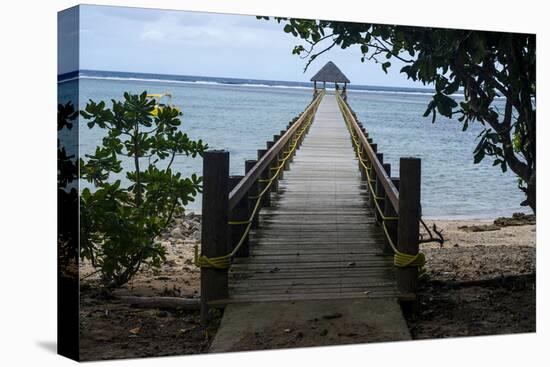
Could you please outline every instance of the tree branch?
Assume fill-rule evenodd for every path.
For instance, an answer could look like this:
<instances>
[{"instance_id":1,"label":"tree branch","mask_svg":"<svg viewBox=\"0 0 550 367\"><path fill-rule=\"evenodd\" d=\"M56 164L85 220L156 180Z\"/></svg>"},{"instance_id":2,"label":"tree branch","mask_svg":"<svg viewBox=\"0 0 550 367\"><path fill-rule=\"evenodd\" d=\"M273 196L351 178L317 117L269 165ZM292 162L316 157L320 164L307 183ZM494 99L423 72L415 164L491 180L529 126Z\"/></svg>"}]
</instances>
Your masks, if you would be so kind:
<instances>
[{"instance_id":1,"label":"tree branch","mask_svg":"<svg viewBox=\"0 0 550 367\"><path fill-rule=\"evenodd\" d=\"M333 43L329 46L321 51L311 56L304 69L304 72L306 72L309 66L317 57L333 48L336 44L336 43L334 40Z\"/></svg>"}]
</instances>

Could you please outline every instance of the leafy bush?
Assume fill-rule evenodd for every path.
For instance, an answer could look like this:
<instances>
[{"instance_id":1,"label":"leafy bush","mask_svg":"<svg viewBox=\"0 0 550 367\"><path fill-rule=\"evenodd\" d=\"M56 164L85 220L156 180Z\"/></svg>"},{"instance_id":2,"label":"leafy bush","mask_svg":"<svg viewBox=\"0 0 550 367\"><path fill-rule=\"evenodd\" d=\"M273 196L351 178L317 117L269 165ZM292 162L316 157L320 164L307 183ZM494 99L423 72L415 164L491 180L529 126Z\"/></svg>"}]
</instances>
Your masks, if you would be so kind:
<instances>
[{"instance_id":1,"label":"leafy bush","mask_svg":"<svg viewBox=\"0 0 550 367\"><path fill-rule=\"evenodd\" d=\"M89 102L80 114L88 121L88 128L98 127L106 130L106 135L94 154L86 155L87 161L80 159L80 177L94 184L95 190L84 189L81 195L80 212L81 247L80 256L89 260L101 273L107 287L115 287L126 284L143 264L157 269L165 258L165 248L154 240L170 223L174 215L183 212L184 208L201 190L202 178L194 175L186 179L171 169L176 157L183 155L195 157L202 154L207 147L201 140L195 141L179 130L181 113L178 109L168 106L156 109L156 101L146 98L146 91L139 95L125 93L123 101L112 101L112 108L106 108L105 102ZM112 175L123 172L121 156L132 162L132 169L125 172L129 185L124 188L120 180L113 180Z\"/></svg>"},{"instance_id":2,"label":"leafy bush","mask_svg":"<svg viewBox=\"0 0 550 367\"><path fill-rule=\"evenodd\" d=\"M78 178L78 169L76 156L67 153L67 146L77 133L76 131L69 132L73 127L75 121L78 116L78 112L70 101L66 104L58 104L57 127L58 132L57 147L57 155L58 159L57 174L57 180L58 187L57 192L58 214L57 222L58 224L58 264L61 277L66 278L70 278L75 281L78 279L78 216L74 215L78 210L78 195L76 181ZM64 137L60 135L66 133Z\"/></svg>"}]
</instances>

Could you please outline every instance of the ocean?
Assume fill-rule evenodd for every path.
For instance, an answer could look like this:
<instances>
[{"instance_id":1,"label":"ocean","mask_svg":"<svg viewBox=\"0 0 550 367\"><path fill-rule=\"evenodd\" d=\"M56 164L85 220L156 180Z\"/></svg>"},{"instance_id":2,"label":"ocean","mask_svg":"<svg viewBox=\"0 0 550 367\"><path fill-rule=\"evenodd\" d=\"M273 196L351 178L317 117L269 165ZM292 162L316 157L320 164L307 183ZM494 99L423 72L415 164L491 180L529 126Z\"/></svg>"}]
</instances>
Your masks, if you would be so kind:
<instances>
[{"instance_id":1,"label":"ocean","mask_svg":"<svg viewBox=\"0 0 550 367\"><path fill-rule=\"evenodd\" d=\"M517 180L511 172L502 173L499 167L492 167L492 160L487 159L478 164L473 163L473 153L481 127L475 124L463 133L461 122L440 117L433 125L430 118L421 117L431 97L431 89L348 85L348 101L383 153L385 161L392 164L392 174L397 176L400 156L416 156L422 158L422 208L424 217L446 219L489 219L518 212L528 212L528 208L519 206L524 194L517 188ZM201 139L213 149L227 149L230 153L230 173L234 175L243 174L245 159L256 159L257 150L265 148L265 143L285 128L289 121L303 110L312 98L312 83L245 79L79 70L81 71L58 76L58 95L61 102L71 98L71 92L78 82L80 108L83 109L88 101L121 99L124 92L140 93L145 90L149 93L171 92L172 102L183 111L182 128L192 139ZM89 129L81 117L79 135L80 157L92 153L100 143L104 133L99 128ZM186 175L193 173L202 174L202 160L181 157L172 167ZM187 208L191 211L200 212L201 200L199 196ZM80 182L81 188L91 186L86 182ZM128 168L132 165L127 161L122 164ZM123 175L115 177L125 181ZM77 150L76 145L68 150Z\"/></svg>"}]
</instances>

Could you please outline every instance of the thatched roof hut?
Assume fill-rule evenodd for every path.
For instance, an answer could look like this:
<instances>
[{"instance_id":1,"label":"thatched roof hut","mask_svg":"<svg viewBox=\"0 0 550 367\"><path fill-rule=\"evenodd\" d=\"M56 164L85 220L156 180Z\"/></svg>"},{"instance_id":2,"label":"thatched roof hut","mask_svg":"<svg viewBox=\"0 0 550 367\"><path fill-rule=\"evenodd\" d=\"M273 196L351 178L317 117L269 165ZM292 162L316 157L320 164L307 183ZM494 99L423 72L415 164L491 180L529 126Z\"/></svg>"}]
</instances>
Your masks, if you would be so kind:
<instances>
[{"instance_id":1,"label":"thatched roof hut","mask_svg":"<svg viewBox=\"0 0 550 367\"><path fill-rule=\"evenodd\" d=\"M311 81L316 82L318 81L323 82L346 83L350 83L350 81L343 73L333 62L329 61L326 65L321 68L311 79Z\"/></svg>"},{"instance_id":2,"label":"thatched roof hut","mask_svg":"<svg viewBox=\"0 0 550 367\"><path fill-rule=\"evenodd\" d=\"M347 99L347 93L346 89L347 85L350 81L343 73L333 62L330 61L320 69L311 79L314 83L314 98L317 94L317 82L323 82L323 89L327 88L326 87L326 82L330 82L335 84L335 88L338 92L339 88L338 83L342 83L344 84L342 92L342 95L345 100Z\"/></svg>"}]
</instances>

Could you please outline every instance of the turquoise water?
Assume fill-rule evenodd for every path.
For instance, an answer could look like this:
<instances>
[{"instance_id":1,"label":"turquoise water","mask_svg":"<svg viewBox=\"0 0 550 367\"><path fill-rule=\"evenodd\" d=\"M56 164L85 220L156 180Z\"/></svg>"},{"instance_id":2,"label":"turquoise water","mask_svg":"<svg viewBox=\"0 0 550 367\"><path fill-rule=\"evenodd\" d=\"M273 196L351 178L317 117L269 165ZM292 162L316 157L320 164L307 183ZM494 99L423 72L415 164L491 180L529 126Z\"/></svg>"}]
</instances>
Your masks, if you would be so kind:
<instances>
[{"instance_id":1,"label":"turquoise water","mask_svg":"<svg viewBox=\"0 0 550 367\"><path fill-rule=\"evenodd\" d=\"M489 218L527 210L518 206L523 197L512 174L501 172L499 168L491 166L490 159L474 166L472 154L480 128L476 126L465 132L461 132L461 123L443 118L432 125L431 119L421 117L429 100L429 94L393 92L350 91L348 101L375 140L386 161L392 164L392 174L397 176L399 156L416 156L422 158L422 195L423 215L427 217L448 218ZM172 103L180 107L184 113L182 129L193 139L202 139L213 149L227 149L230 153L230 174L244 174L244 159L256 159L257 149L265 149L265 142L284 129L290 120L302 111L311 99L311 89L298 87L277 87L207 83L173 83L162 81L123 80L80 78L79 106L83 108L89 99L96 101L103 100L120 99L124 91L139 93L145 90L150 93L171 92L173 96ZM99 128L89 129L82 120L80 126L80 156L91 153L101 141L103 132ZM173 168L187 175L194 173L201 174L202 164L200 158L181 158L173 164ZM72 82L59 83L60 100L67 99L63 92ZM190 210L200 211L200 198L189 206ZM89 185L83 181L82 186Z\"/></svg>"}]
</instances>

